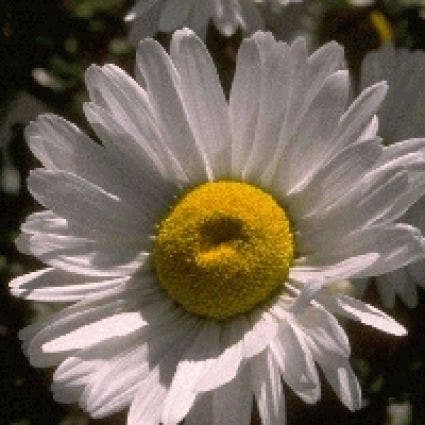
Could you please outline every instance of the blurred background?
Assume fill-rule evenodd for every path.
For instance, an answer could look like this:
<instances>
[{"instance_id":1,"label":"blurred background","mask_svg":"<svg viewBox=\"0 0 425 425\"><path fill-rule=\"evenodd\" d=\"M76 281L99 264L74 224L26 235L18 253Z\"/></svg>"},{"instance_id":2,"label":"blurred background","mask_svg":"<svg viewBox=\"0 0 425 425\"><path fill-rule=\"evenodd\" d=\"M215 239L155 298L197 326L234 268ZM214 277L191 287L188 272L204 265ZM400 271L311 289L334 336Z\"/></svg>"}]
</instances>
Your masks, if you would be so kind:
<instances>
[{"instance_id":1,"label":"blurred background","mask_svg":"<svg viewBox=\"0 0 425 425\"><path fill-rule=\"evenodd\" d=\"M32 369L22 353L16 334L25 325L51 312L49 306L18 301L9 296L6 285L12 277L41 267L35 259L18 254L14 246L14 240L26 215L38 209L25 187L25 180L30 169L38 166L24 142L23 133L25 124L42 112L55 112L89 131L82 115L82 104L86 97L83 72L92 63L115 63L133 75L134 49L127 41L127 30L121 18L134 2L130 0L0 0L0 295L0 425L50 425L125 424L125 414L99 421L92 420L76 408L56 404L49 393L50 371ZM353 348L352 362L363 388L366 407L354 414L346 410L323 380L323 394L321 402L314 406L307 406L288 390L288 424L310 424L425 425L425 293L421 291L419 307L409 311L400 303L391 314L408 328L409 336L400 339L351 323L346 326ZM284 9L284 17L274 19L268 24L280 38L288 40L300 33L306 34L312 48L334 38L345 46L348 64L356 81L361 60L365 53L388 41L413 49L425 49L425 21L419 6L409 6L396 0L378 1L371 6L356 6L345 0L305 0L304 4L296 4ZM228 92L234 71L236 53L242 38L240 33L226 40L211 27L208 32L207 44L216 62L224 89ZM367 295L367 301L379 306L379 301L372 288ZM156 36L166 47L169 40L166 34Z\"/></svg>"}]
</instances>

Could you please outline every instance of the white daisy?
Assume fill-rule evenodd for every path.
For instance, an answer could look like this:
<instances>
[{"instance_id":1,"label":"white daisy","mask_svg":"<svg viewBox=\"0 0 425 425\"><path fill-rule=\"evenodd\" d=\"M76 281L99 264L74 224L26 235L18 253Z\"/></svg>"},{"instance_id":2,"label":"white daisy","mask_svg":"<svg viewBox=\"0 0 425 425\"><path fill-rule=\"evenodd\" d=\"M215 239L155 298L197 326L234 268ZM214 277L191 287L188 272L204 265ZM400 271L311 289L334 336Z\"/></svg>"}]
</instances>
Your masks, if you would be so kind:
<instances>
[{"instance_id":1,"label":"white daisy","mask_svg":"<svg viewBox=\"0 0 425 425\"><path fill-rule=\"evenodd\" d=\"M363 88L383 79L387 80L390 88L389 93L382 106L379 113L379 133L388 144L414 137L425 137L425 83L423 77L423 71L425 67L425 53L421 51L410 51L403 49L396 50L392 45L386 45L378 50L368 54L363 61L361 76L361 84ZM388 308L393 308L397 294L408 307L416 307L418 300L416 285L425 286L425 262L421 260L396 271L375 278L376 284L384 306ZM421 198L406 213L402 220L416 227L425 233L425 218L424 214L425 198ZM417 180L417 191L421 193L421 175L414 169L409 177L413 180ZM364 280L358 283L363 291L367 288L368 282ZM404 144L402 143L393 147L403 152Z\"/></svg>"},{"instance_id":2,"label":"white daisy","mask_svg":"<svg viewBox=\"0 0 425 425\"><path fill-rule=\"evenodd\" d=\"M132 23L130 39L135 45L143 38L153 35L159 31L164 32L172 32L177 29L185 26L190 28L203 38L205 37L208 24L211 19L219 31L224 35L229 36L235 33L239 27L248 35L259 29L263 29L265 25L259 7L274 11L290 3L298 3L303 0L138 0L132 9L126 14L125 20Z\"/></svg>"},{"instance_id":3,"label":"white daisy","mask_svg":"<svg viewBox=\"0 0 425 425\"><path fill-rule=\"evenodd\" d=\"M52 389L56 400L79 405L97 419L129 406L128 424L176 424L186 416L186 424L249 424L253 393L264 425L283 424L285 409L280 377L306 402L315 402L321 396L316 361L344 403L353 410L361 406L360 388L348 361L350 351L346 335L330 312L341 314L396 335L404 335L405 329L376 309L346 296L331 296L321 285L342 279L382 274L425 256L425 247L419 230L406 224L394 223L418 196L408 177L408 169L416 166L425 144L404 142L405 152L380 145L373 118L388 89L383 82L366 89L348 109L349 83L348 72L339 70L343 61L342 47L330 42L308 58L304 39L298 39L291 45L276 42L270 34L258 33L241 44L229 104L225 99L212 60L202 42L188 29L173 35L170 57L152 38L141 42L137 57L139 84L115 66L91 67L86 74L91 102L85 105L86 117L103 143L97 145L71 123L53 115L42 115L26 131L29 146L45 167L31 172L28 183L31 193L47 210L31 215L23 225L17 244L21 251L35 255L50 267L15 279L11 284L13 294L27 299L71 304L45 322L29 326L20 333L24 349L35 367L57 366Z\"/></svg>"}]
</instances>

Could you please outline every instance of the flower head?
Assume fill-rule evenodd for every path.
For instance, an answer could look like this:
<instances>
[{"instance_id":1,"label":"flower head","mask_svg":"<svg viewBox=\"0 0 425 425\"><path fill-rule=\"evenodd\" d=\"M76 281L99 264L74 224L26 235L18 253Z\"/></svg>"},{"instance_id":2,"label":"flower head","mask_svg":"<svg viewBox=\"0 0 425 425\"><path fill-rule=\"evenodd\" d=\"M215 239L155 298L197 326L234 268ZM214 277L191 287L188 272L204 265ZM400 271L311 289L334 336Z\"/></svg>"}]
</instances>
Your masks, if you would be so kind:
<instances>
[{"instance_id":1,"label":"flower head","mask_svg":"<svg viewBox=\"0 0 425 425\"><path fill-rule=\"evenodd\" d=\"M406 139L425 136L425 115L423 109L425 98L425 85L423 81L423 71L425 64L425 53L421 51L410 51L403 49L397 49L388 44L375 51L368 54L362 63L361 86L365 87L383 79L388 81L390 88L389 93L382 106L378 115L379 119L379 132L388 146L400 142L391 147L402 154L405 146L410 146L414 143L422 143L421 139L406 141ZM397 294L408 307L416 307L418 300L416 285L425 286L425 278L424 261L420 260L395 271L375 278L376 284L384 306L388 308L393 308ZM423 217L425 198L421 198L415 204L411 206L402 219L406 222L425 232L425 223ZM412 169L409 174L410 185L421 193L421 174L418 169ZM368 284L368 280L358 282L363 291ZM420 165L423 159L421 155L417 155L416 159Z\"/></svg>"},{"instance_id":2,"label":"flower head","mask_svg":"<svg viewBox=\"0 0 425 425\"><path fill-rule=\"evenodd\" d=\"M408 170L419 165L410 158L424 149L425 141L406 145L401 154L383 146L377 137L374 116L387 91L385 82L366 89L347 110L349 79L346 71L340 71L344 53L337 43L329 43L308 57L304 39L298 39L291 45L275 41L271 34L259 33L242 42L229 102L225 100L214 65L202 42L189 30L180 30L173 35L170 57L154 39L141 42L137 57L140 85L114 65L92 66L86 74L91 101L85 105L86 117L103 144L96 144L71 123L52 115L42 115L26 129L29 146L45 167L31 172L28 189L47 210L31 215L23 226L17 247L40 258L50 267L15 279L11 284L13 294L32 300L73 303L43 323L29 326L20 333L26 352L34 366L57 366L52 389L57 400L69 403L77 402L95 417L102 417L129 406L129 424L177 424L186 416L186 423L225 423L230 414L241 425L249 421L253 393L264 424L282 423L285 410L280 377L306 402L315 402L321 396L316 361L343 402L352 410L361 407L360 387L348 362L350 352L347 337L331 312L341 314L399 336L406 330L380 311L347 296L331 296L326 285L341 279L383 274L424 256L425 247L419 229L396 222L418 194L409 184Z\"/></svg>"},{"instance_id":3,"label":"flower head","mask_svg":"<svg viewBox=\"0 0 425 425\"><path fill-rule=\"evenodd\" d=\"M245 33L249 34L264 27L264 22L259 7L273 12L290 3L298 3L303 0L221 0L217 1L205 0L155 0L151 1L137 0L136 4L128 13L124 19L128 22L132 22L132 27L130 38L135 44L145 37L154 35L157 31L170 32L185 26L192 29L204 39L209 21L212 20L217 28L223 35L230 36L239 28Z\"/></svg>"}]
</instances>

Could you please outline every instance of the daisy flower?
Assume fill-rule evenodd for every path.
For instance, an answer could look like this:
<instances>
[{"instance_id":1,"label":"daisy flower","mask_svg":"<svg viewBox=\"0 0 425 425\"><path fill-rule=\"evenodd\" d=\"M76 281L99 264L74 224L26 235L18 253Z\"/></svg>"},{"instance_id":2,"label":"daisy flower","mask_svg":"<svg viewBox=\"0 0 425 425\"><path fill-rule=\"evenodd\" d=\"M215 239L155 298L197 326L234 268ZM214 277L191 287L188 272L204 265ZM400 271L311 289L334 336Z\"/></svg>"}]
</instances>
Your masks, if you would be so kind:
<instances>
[{"instance_id":1,"label":"daisy flower","mask_svg":"<svg viewBox=\"0 0 425 425\"><path fill-rule=\"evenodd\" d=\"M290 45L275 41L271 34L258 33L241 44L229 103L225 99L213 62L201 40L189 30L179 30L172 38L170 55L152 38L141 42L137 53L138 83L114 65L89 68L86 79L91 101L84 106L87 119L103 144L96 144L70 122L52 115L42 115L26 129L27 142L44 167L31 172L28 183L31 193L47 209L29 216L16 243L21 251L36 256L49 267L17 278L10 283L13 294L29 300L70 304L43 323L34 323L20 332L24 350L35 367L56 367L52 389L56 401L77 403L97 419L129 406L128 425L151 424L177 425L186 416L186 424L248 424L254 395L264 425L283 424L286 409L281 378L306 402L314 403L321 396L316 362L343 402L352 410L361 407L360 388L348 361L350 350L347 338L332 313L338 313L398 336L406 330L380 311L348 296L331 294L326 285L338 280L386 273L424 256L425 248L419 229L396 221L419 196L407 173L422 159L425 142L404 142L402 150L381 145L373 118L387 91L385 82L366 89L348 108L349 76L341 67L344 52L337 43L329 43L308 57L305 40L299 39Z\"/></svg>"},{"instance_id":2,"label":"daisy flower","mask_svg":"<svg viewBox=\"0 0 425 425\"><path fill-rule=\"evenodd\" d=\"M385 79L389 84L389 93L382 106L378 115L379 119L379 132L387 145L411 138L425 136L425 84L423 80L423 70L425 66L425 53L421 51L410 51L403 49L396 49L391 45L385 45L378 50L368 54L363 61L361 73L361 84L363 88L378 81ZM425 261L417 261L393 272L379 276L374 279L383 304L387 308L394 307L396 295L409 307L416 307L418 300L416 285L425 286ZM425 228L425 220L424 216L425 198L421 198L406 212L402 220L418 228L423 232ZM417 190L421 193L421 175L414 169L409 177L413 180L418 179ZM364 280L358 283L363 292L370 281ZM402 151L405 142L401 142L393 147Z\"/></svg>"},{"instance_id":3,"label":"daisy flower","mask_svg":"<svg viewBox=\"0 0 425 425\"><path fill-rule=\"evenodd\" d=\"M205 38L208 23L211 19L219 31L226 36L234 34L239 27L248 35L259 29L263 29L265 25L259 7L273 12L290 3L299 3L303 0L183 0L138 0L134 6L125 17L125 21L132 23L130 39L135 45L143 38L154 35L159 31L164 32L171 32L184 26L193 29L200 37Z\"/></svg>"}]
</instances>

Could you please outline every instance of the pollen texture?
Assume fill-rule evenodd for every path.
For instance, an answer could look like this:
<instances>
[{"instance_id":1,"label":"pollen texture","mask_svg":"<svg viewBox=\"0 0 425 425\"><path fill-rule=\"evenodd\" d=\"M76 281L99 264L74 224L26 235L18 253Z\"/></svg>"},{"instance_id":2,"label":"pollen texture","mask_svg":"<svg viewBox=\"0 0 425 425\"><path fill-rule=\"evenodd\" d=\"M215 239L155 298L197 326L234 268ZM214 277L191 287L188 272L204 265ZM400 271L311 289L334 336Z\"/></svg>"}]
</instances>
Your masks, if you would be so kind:
<instances>
[{"instance_id":1,"label":"pollen texture","mask_svg":"<svg viewBox=\"0 0 425 425\"><path fill-rule=\"evenodd\" d=\"M268 194L256 187L245 183L230 181L208 182L186 193L171 210L168 216L160 223L153 253L155 270L161 287L178 303L189 312L212 319L221 320L249 311L282 289L294 256L294 240L289 220L283 208Z\"/></svg>"}]
</instances>

